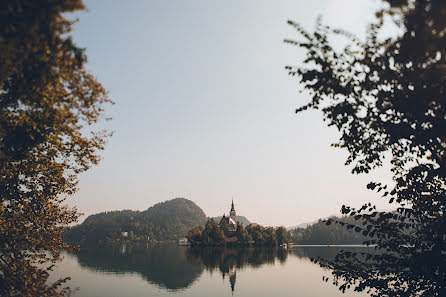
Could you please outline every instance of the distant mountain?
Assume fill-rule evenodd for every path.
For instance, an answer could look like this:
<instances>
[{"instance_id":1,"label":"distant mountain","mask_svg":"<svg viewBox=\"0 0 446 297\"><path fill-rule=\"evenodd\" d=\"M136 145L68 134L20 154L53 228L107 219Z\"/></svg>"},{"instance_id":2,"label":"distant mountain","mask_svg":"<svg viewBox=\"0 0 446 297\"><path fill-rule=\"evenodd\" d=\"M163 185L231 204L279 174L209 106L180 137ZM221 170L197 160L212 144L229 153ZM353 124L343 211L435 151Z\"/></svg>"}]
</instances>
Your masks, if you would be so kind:
<instances>
[{"instance_id":1,"label":"distant mountain","mask_svg":"<svg viewBox=\"0 0 446 297\"><path fill-rule=\"evenodd\" d=\"M86 218L83 223L72 228L66 232L65 236L68 241L72 243L96 243L106 241L113 241L121 238L121 232L127 232L127 236L131 239L147 240L147 236L155 240L175 240L186 235L189 230L198 225L203 225L206 221L206 216L202 209L196 205L193 201L182 198L177 198L157 204L144 211L135 211L129 210L105 212L92 215Z\"/></svg>"},{"instance_id":2,"label":"distant mountain","mask_svg":"<svg viewBox=\"0 0 446 297\"><path fill-rule=\"evenodd\" d=\"M307 228L309 226L314 224L318 222L318 220L317 220L310 222L302 223L298 225L285 228L288 230L291 230L299 228Z\"/></svg>"},{"instance_id":3,"label":"distant mountain","mask_svg":"<svg viewBox=\"0 0 446 297\"><path fill-rule=\"evenodd\" d=\"M243 216L239 216L237 215L236 217L237 221L241 223L245 227L249 225L250 224L252 223L247 219L247 218ZM222 217L223 216L218 216L220 217L212 217L213 220L217 222L217 223L221 221Z\"/></svg>"},{"instance_id":4,"label":"distant mountain","mask_svg":"<svg viewBox=\"0 0 446 297\"><path fill-rule=\"evenodd\" d=\"M316 223L320 220L325 220L332 217L337 217L337 215L336 214L332 214L332 215L321 218L310 222L305 222L295 226L288 227L285 229L289 230L287 231L299 228L307 228L307 227L312 225Z\"/></svg>"}]
</instances>

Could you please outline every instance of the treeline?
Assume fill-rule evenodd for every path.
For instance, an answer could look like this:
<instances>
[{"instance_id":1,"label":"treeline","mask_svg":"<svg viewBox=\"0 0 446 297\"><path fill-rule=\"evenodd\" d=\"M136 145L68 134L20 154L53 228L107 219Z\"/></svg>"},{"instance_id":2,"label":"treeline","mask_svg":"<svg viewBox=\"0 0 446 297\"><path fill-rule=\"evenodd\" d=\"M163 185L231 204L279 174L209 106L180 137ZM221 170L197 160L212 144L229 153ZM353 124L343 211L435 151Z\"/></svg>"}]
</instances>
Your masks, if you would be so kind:
<instances>
[{"instance_id":1,"label":"treeline","mask_svg":"<svg viewBox=\"0 0 446 297\"><path fill-rule=\"evenodd\" d=\"M252 245L273 246L280 245L284 243L288 243L288 235L285 227L280 227L276 228L272 227L266 227L256 224L250 224L245 229L239 221L235 232L231 232L226 224L219 224L212 219L207 221L204 230L200 225L189 230L187 238L192 245Z\"/></svg>"},{"instance_id":2,"label":"treeline","mask_svg":"<svg viewBox=\"0 0 446 297\"><path fill-rule=\"evenodd\" d=\"M370 239L370 238L364 236L360 233L354 231L354 226L361 225L361 221L357 221L352 217L341 217L343 218L332 217L331 220L343 222L344 226L334 223L334 222L328 225L322 220L319 221L305 228L296 228L289 231L290 241L296 244L320 244L324 245L335 244L363 244L363 242Z\"/></svg>"},{"instance_id":3,"label":"treeline","mask_svg":"<svg viewBox=\"0 0 446 297\"><path fill-rule=\"evenodd\" d=\"M70 242L76 244L94 244L113 241L124 240L142 240L147 241L147 239L160 241L163 240L175 240L186 235L189 229L197 225L202 225L206 220L206 216L202 210L192 201L182 198L178 198L157 204L144 211L135 211L129 210L105 212L89 216L83 223L77 226L73 227L65 233L65 238ZM127 232L126 237L122 236L121 232Z\"/></svg>"}]
</instances>

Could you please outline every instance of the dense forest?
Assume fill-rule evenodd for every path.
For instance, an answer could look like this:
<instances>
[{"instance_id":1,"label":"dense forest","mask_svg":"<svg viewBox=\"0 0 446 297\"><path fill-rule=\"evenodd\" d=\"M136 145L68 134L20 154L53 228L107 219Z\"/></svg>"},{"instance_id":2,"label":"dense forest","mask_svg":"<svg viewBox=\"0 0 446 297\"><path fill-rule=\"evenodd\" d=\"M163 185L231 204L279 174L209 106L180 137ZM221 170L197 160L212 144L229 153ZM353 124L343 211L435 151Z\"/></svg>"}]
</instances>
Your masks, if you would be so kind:
<instances>
[{"instance_id":1,"label":"dense forest","mask_svg":"<svg viewBox=\"0 0 446 297\"><path fill-rule=\"evenodd\" d=\"M297 244L362 244L371 238L364 236L360 233L354 231L354 227L361 224L361 222L357 221L352 217L341 217L343 218L332 217L331 219L344 223L344 227L340 224L334 224L327 225L325 221L321 220L305 228L297 228L289 230L290 242Z\"/></svg>"},{"instance_id":2,"label":"dense forest","mask_svg":"<svg viewBox=\"0 0 446 297\"><path fill-rule=\"evenodd\" d=\"M189 229L197 225L203 225L206 221L206 216L202 209L193 202L183 198L178 198L157 204L144 211L134 211L130 210L103 212L87 217L83 223L73 227L64 234L66 238L70 243L80 244L99 243L109 241L114 241L122 239L121 232L127 232L127 239L132 240L147 240L148 236L151 240L175 240L186 235Z\"/></svg>"}]
</instances>

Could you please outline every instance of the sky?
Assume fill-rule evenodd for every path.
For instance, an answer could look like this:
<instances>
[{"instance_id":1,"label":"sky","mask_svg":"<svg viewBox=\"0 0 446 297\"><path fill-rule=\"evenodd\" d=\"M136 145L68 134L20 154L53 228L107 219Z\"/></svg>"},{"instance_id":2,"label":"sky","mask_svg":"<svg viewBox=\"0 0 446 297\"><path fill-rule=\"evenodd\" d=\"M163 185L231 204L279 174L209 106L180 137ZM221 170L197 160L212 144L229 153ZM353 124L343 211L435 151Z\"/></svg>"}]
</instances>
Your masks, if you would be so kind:
<instances>
[{"instance_id":1,"label":"sky","mask_svg":"<svg viewBox=\"0 0 446 297\"><path fill-rule=\"evenodd\" d=\"M255 0L199 1L194 0L124 1L86 0L87 10L72 16L79 19L72 33L75 42L86 49L88 60L87 69L103 84L116 104L106 108L113 120L99 126L114 131L114 136L109 140L99 165L80 175L79 190L68 202L86 215L104 211L128 209L143 210L159 202L179 197L193 200L209 217L228 213L233 198L237 213L263 225L290 226L337 214L343 204L357 206L370 201L383 209L388 208L387 201L365 188L370 180L390 182L391 176L387 168L377 170L368 175L351 175L351 167L344 165L347 155L345 151L329 146L340 137L335 128L326 126L319 111L311 111L295 114L295 109L309 101L309 95L298 91L302 89L295 78L289 77L284 67L288 65L301 65L305 52L282 41L298 37L295 30L286 23L290 18L311 31L319 14L326 24L345 29L364 37L367 23L373 19L373 13L379 2L375 0L266 1Z\"/></svg>"}]
</instances>

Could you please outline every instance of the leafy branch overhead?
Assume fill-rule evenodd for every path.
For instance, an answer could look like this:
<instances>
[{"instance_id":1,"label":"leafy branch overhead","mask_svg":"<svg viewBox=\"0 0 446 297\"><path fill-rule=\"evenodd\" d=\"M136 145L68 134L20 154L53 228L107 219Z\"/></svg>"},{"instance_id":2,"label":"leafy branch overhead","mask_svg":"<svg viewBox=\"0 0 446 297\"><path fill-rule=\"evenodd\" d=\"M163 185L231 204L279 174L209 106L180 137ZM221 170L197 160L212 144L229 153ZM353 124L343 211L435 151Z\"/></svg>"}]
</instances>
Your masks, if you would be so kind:
<instances>
[{"instance_id":1,"label":"leafy branch overhead","mask_svg":"<svg viewBox=\"0 0 446 297\"><path fill-rule=\"evenodd\" d=\"M395 185L391 187L377 183L370 183L367 187L399 206L394 213L378 212L370 202L357 210L344 205L342 212L354 217L362 223L345 225L346 229L352 229L370 237L366 244L375 244L380 253L365 258L374 260L370 262L364 260L361 255L349 256L345 253L340 255L338 261L321 263L333 269L334 283L344 290L352 285L358 292L372 287L371 294L377 296L445 296L446 238L446 102L445 97L446 75L446 2L439 0L386 0L384 8L376 13L376 21L369 26L366 38L362 40L350 33L324 25L318 20L314 33L309 33L297 23L288 21L297 31L299 39L284 41L304 49L306 56L301 66L286 66L288 73L297 79L311 97L311 101L295 110L299 112L309 109L321 109L327 124L335 127L341 132L339 141L333 145L347 150L349 154L345 165L353 165L352 173L368 173L373 169L383 165L385 157L390 157ZM384 25L391 20L401 34L384 38L382 33ZM334 48L331 38L342 39L347 45L341 50ZM341 221L327 220L329 224L333 222L343 225Z\"/></svg>"},{"instance_id":2,"label":"leafy branch overhead","mask_svg":"<svg viewBox=\"0 0 446 297\"><path fill-rule=\"evenodd\" d=\"M86 56L84 50L76 46L69 35L73 22L67 19L68 14L85 8L81 0L43 1L27 1L7 0L0 3L0 136L0 296L57 296L66 293L60 287L66 279L62 279L53 284L47 284L48 273L60 258L60 249L69 247L62 241L62 234L70 224L76 221L79 215L76 209L64 205L65 198L76 191L77 175L99 162L100 158L98 152L104 148L105 142L111 133L103 130L95 131L91 129L92 125L105 118L105 105L112 102L103 86L85 70Z\"/></svg>"},{"instance_id":3,"label":"leafy branch overhead","mask_svg":"<svg viewBox=\"0 0 446 297\"><path fill-rule=\"evenodd\" d=\"M286 66L290 75L297 76L302 85L312 96L312 101L297 109L297 113L310 108L321 108L329 125L334 125L343 133L336 146L347 148L350 154L347 165L355 161L354 173L366 172L381 165L387 151L392 152L392 162L395 171L400 171L407 163L420 158L430 158L432 164L444 165L444 151L446 144L446 119L441 116L444 111L445 57L444 22L435 11L420 12L414 7L405 23L406 33L396 39L379 40L378 35L384 23L383 18L379 19L377 23L370 25L367 37L364 42L342 30L333 29L318 23L315 31L311 36L298 24L289 20L289 24L297 29L304 41L285 40L285 42L299 46L306 50L306 58L303 62L309 67ZM336 51L329 43L328 34L342 36L351 42L341 51ZM425 22L425 26L418 25Z\"/></svg>"}]
</instances>

